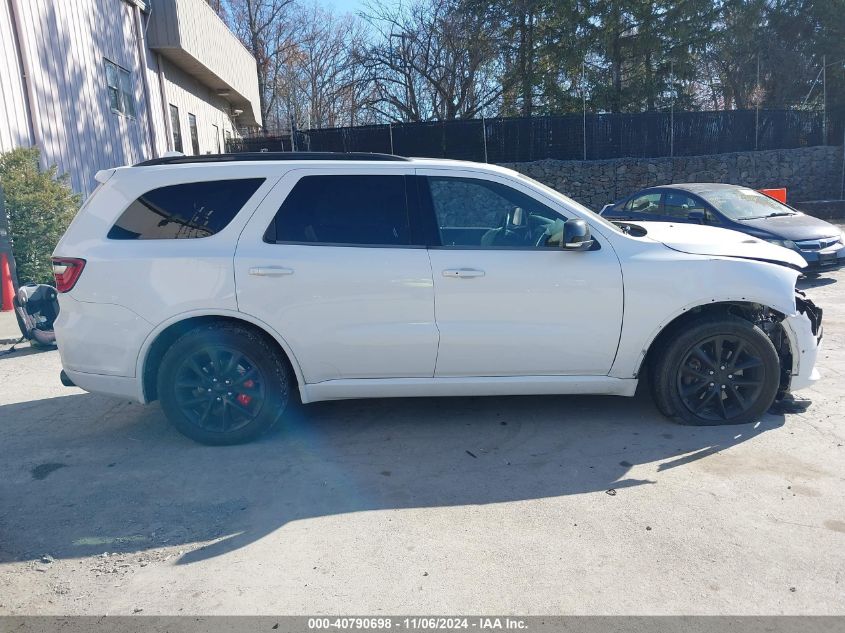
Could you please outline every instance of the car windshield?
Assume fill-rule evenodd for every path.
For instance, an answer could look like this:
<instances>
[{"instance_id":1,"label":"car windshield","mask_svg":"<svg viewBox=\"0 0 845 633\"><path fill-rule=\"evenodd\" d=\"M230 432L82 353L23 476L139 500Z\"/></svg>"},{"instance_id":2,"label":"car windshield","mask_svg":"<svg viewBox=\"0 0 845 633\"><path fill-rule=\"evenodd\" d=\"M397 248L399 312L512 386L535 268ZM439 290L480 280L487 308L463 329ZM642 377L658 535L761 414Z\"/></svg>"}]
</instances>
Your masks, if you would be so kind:
<instances>
[{"instance_id":1,"label":"car windshield","mask_svg":"<svg viewBox=\"0 0 845 633\"><path fill-rule=\"evenodd\" d=\"M728 218L738 221L784 215L790 215L794 213L791 209L770 197L754 190L745 188L721 188L696 193Z\"/></svg>"}]
</instances>

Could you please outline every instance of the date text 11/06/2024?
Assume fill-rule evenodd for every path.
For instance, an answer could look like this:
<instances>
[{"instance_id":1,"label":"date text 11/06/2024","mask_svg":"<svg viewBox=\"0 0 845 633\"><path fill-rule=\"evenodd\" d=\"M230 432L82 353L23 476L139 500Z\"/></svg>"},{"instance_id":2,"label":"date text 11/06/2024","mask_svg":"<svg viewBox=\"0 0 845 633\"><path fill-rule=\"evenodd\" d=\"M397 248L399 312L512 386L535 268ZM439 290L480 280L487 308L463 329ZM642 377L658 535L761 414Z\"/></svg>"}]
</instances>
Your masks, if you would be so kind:
<instances>
[{"instance_id":1,"label":"date text 11/06/2024","mask_svg":"<svg viewBox=\"0 0 845 633\"><path fill-rule=\"evenodd\" d=\"M506 617L478 617L474 618L460 617L408 617L404 618L378 617L369 618L359 617L350 617L346 618L308 618L308 630L347 630L374 629L389 630L393 629L420 630L522 630L527 629L527 624L523 619Z\"/></svg>"}]
</instances>

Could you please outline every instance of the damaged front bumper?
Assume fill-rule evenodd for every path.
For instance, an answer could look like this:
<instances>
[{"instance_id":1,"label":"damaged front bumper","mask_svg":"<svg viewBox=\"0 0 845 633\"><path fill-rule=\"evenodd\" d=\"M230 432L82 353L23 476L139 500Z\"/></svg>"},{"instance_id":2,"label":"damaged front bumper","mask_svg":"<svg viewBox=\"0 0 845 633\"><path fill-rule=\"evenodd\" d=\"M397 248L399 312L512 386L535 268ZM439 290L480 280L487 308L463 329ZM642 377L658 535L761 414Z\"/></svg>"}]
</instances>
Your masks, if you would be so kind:
<instances>
[{"instance_id":1,"label":"damaged front bumper","mask_svg":"<svg viewBox=\"0 0 845 633\"><path fill-rule=\"evenodd\" d=\"M800 290L796 290L796 314L788 315L781 323L786 334L789 339L792 352L789 391L795 391L809 387L821 377L816 365L817 358L823 337L822 314L822 309L817 306Z\"/></svg>"}]
</instances>

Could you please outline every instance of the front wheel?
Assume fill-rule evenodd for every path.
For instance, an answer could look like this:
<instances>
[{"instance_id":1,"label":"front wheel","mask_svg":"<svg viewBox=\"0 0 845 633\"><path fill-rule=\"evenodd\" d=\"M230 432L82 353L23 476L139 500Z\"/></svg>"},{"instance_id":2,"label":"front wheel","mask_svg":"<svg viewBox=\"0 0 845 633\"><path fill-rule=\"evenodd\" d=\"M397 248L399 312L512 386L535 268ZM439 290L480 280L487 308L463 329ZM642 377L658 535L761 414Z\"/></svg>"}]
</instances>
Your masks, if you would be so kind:
<instances>
[{"instance_id":1,"label":"front wheel","mask_svg":"<svg viewBox=\"0 0 845 633\"><path fill-rule=\"evenodd\" d=\"M280 417L288 402L289 378L285 363L276 349L261 335L243 326L220 322L192 330L180 337L170 348L162 360L158 377L158 392L162 408L169 421L183 434L201 443L213 445L229 445L249 441L268 430Z\"/></svg>"},{"instance_id":2,"label":"front wheel","mask_svg":"<svg viewBox=\"0 0 845 633\"><path fill-rule=\"evenodd\" d=\"M780 384L780 363L776 349L764 332L754 324L733 315L717 318L705 318L690 325L676 335L657 357L654 364L652 389L655 402L662 413L685 424L700 425L740 424L757 420L773 403Z\"/></svg>"}]
</instances>

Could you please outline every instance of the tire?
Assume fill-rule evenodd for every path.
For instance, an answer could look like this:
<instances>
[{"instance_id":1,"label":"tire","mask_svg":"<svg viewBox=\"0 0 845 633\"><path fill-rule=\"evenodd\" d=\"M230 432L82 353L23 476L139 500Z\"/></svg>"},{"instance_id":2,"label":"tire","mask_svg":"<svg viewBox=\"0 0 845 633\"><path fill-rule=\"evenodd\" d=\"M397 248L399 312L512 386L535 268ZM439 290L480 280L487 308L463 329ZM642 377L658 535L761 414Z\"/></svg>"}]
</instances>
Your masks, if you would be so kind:
<instances>
[{"instance_id":1,"label":"tire","mask_svg":"<svg viewBox=\"0 0 845 633\"><path fill-rule=\"evenodd\" d=\"M771 341L762 330L752 323L738 317L727 315L722 317L706 317L674 332L669 342L658 354L651 368L652 395L659 410L665 415L683 424L694 425L742 424L758 420L772 405L779 388L781 367L777 352Z\"/></svg>"},{"instance_id":2,"label":"tire","mask_svg":"<svg viewBox=\"0 0 845 633\"><path fill-rule=\"evenodd\" d=\"M159 370L157 384L161 406L169 422L184 435L200 443L210 445L232 445L250 441L269 430L280 418L288 404L291 378L284 359L265 337L246 327L234 324L219 322L188 331L173 343L163 358Z\"/></svg>"}]
</instances>

